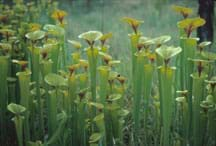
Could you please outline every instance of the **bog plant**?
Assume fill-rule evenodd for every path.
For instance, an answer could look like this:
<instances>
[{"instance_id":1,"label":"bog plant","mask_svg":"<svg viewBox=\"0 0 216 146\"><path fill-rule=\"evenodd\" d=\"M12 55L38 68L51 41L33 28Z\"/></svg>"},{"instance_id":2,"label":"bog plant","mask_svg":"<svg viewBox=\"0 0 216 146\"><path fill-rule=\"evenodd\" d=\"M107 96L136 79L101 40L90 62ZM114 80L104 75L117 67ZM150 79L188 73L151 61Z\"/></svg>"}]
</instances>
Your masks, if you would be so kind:
<instances>
[{"instance_id":1,"label":"bog plant","mask_svg":"<svg viewBox=\"0 0 216 146\"><path fill-rule=\"evenodd\" d=\"M39 146L120 146L127 145L140 146L144 145L149 146L157 145L166 146L186 146L216 146L216 87L215 66L216 54L207 51L212 42L199 42L198 38L193 37L196 29L205 24L205 20L199 17L191 18L192 9L174 5L172 9L184 17L177 24L179 32L179 47L165 44L172 38L168 35L152 38L144 36L139 28L144 21L128 17L121 18L124 22L130 26L132 31L128 36L131 44L130 51L131 65L131 76L124 76L128 73L117 73L118 66L124 65L124 61L116 60L110 53L109 41L114 34L92 30L80 34L77 38L66 40L66 18L68 14L57 7L57 3L52 1L40 1L36 3L30 2L26 4L22 1L15 1L12 8L1 4L0 25L0 118L0 145ZM35 20L46 10L51 24L42 25ZM72 50L71 59L67 60L67 54Z\"/></svg>"}]
</instances>

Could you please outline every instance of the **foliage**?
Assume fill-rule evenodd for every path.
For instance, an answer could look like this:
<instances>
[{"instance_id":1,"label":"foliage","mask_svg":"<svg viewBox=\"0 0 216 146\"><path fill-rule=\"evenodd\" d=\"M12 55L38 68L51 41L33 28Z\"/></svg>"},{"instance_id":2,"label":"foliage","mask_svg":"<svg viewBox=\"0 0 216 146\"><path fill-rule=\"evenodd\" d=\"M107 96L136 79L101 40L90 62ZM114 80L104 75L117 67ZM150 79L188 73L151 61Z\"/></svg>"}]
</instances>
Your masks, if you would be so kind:
<instances>
[{"instance_id":1,"label":"foliage","mask_svg":"<svg viewBox=\"0 0 216 146\"><path fill-rule=\"evenodd\" d=\"M67 29L66 20L67 12L58 9L57 3L50 1L38 1L38 3L25 3L21 1L16 1L12 7L1 5L2 14L0 14L0 32L2 36L0 43L0 118L0 145L4 145L61 146L75 145L86 146L111 146L132 145L136 146L143 145L159 145L164 146L175 145L214 146L216 142L215 124L216 112L215 64L216 54L205 50L212 42L204 42L198 43L198 39L192 37L192 31L205 24L205 20L201 18L189 18L193 9L179 6L173 6L174 11L183 15L184 19L177 23L178 28L184 31L179 37L180 47L176 47L166 44L172 39L168 34L156 37L145 37L141 30L144 21L128 17L121 18L132 28L133 32L128 35L131 43L130 52L132 65L130 69L132 77L125 76L117 71L117 66L128 66L124 60L116 60L116 56L112 54L108 44L113 34L90 30L79 35L78 38L82 39L87 42L87 47L79 41L66 39ZM38 18L45 10L51 21L47 24L36 23ZM72 51L71 57L72 61L68 61L67 56L70 47ZM10 126L13 120L15 127ZM16 135L11 131L16 130ZM14 116L11 122L10 117Z\"/></svg>"}]
</instances>

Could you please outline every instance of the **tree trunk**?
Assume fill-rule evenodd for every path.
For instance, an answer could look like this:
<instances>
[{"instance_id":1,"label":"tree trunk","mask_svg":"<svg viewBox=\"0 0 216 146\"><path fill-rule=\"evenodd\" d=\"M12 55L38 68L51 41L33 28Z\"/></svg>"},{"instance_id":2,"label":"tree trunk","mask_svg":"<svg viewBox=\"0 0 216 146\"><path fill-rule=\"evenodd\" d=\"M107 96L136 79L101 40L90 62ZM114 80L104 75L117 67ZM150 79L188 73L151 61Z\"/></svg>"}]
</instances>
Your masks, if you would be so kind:
<instances>
[{"instance_id":1,"label":"tree trunk","mask_svg":"<svg viewBox=\"0 0 216 146\"><path fill-rule=\"evenodd\" d=\"M199 6L198 13L200 17L206 20L206 24L203 26L198 28L197 33L198 37L200 38L200 42L205 41L213 41L213 36L214 30L213 32L214 14L214 0L198 0L199 4Z\"/></svg>"}]
</instances>

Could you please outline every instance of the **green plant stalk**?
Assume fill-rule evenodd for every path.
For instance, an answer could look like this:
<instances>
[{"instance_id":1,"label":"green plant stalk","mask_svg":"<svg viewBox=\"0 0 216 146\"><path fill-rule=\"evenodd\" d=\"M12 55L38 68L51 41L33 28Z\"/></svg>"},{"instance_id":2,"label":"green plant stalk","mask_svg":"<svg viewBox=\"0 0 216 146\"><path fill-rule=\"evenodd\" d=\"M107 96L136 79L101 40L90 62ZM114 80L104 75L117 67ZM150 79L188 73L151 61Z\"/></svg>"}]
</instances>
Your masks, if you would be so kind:
<instances>
[{"instance_id":1,"label":"green plant stalk","mask_svg":"<svg viewBox=\"0 0 216 146\"><path fill-rule=\"evenodd\" d=\"M145 66L144 64L144 71L145 73L143 77L143 85L144 89L143 87L144 102L145 107L143 107L147 109L144 111L148 111L149 97L150 99L151 92L152 82L155 68L154 65L150 64L146 64Z\"/></svg>"},{"instance_id":2,"label":"green plant stalk","mask_svg":"<svg viewBox=\"0 0 216 146\"><path fill-rule=\"evenodd\" d=\"M72 64L78 64L79 62L79 60L81 56L80 52L75 52L71 54L72 58Z\"/></svg>"},{"instance_id":3,"label":"green plant stalk","mask_svg":"<svg viewBox=\"0 0 216 146\"><path fill-rule=\"evenodd\" d=\"M183 90L184 88L184 74L182 74L184 71L184 67L182 67L183 63L182 61L183 61L184 54L182 53L179 54L181 55L177 56L176 61L176 65L175 65L177 68L176 73L177 89L179 89ZM179 38L187 37L186 36L186 34L183 28L179 28ZM183 45L183 42L185 42L181 39L179 39L179 44L182 48Z\"/></svg>"},{"instance_id":4,"label":"green plant stalk","mask_svg":"<svg viewBox=\"0 0 216 146\"><path fill-rule=\"evenodd\" d=\"M68 88L69 96L69 113L71 113L72 117L71 121L72 133L72 145L76 145L78 144L78 140L79 136L77 134L77 130L78 130L77 126L78 122L76 117L78 116L77 109L77 104L76 106L75 101L77 97L77 82L75 74L73 74L69 77L68 81L68 85L69 89Z\"/></svg>"},{"instance_id":5,"label":"green plant stalk","mask_svg":"<svg viewBox=\"0 0 216 146\"><path fill-rule=\"evenodd\" d=\"M44 79L46 75L53 72L53 62L50 60L43 60L40 64L42 78ZM48 108L48 110L51 105L50 100L50 98L51 98L48 92L49 87L48 84L45 83L45 81L42 83L44 83L43 85L45 90L46 104ZM49 119L49 110L48 111L48 121L52 119ZM49 137L51 133L52 132L49 132ZM48 129L49 131L49 128Z\"/></svg>"},{"instance_id":6,"label":"green plant stalk","mask_svg":"<svg viewBox=\"0 0 216 146\"><path fill-rule=\"evenodd\" d=\"M43 60L40 64L41 72L43 80L47 74L52 73L53 62L50 60ZM49 102L49 97L50 99L48 91L49 87L44 81L44 85L43 83L46 93L45 94L47 107L49 107L50 103Z\"/></svg>"},{"instance_id":7,"label":"green plant stalk","mask_svg":"<svg viewBox=\"0 0 216 146\"><path fill-rule=\"evenodd\" d=\"M31 98L30 91L31 74L31 72L29 71L24 71L22 72L18 72L17 74L19 82L20 90L20 95L21 99L20 100L20 104L24 106L27 110L24 115L25 115L24 124L24 134L25 142L29 141L30 139L30 132L29 121L30 111L33 111L30 108L31 103L33 103L33 99Z\"/></svg>"},{"instance_id":8,"label":"green plant stalk","mask_svg":"<svg viewBox=\"0 0 216 146\"><path fill-rule=\"evenodd\" d=\"M0 118L1 116L0 121L0 132L1 142L4 142L6 139L6 137L5 137L7 134L5 127L6 123L6 119L7 103L7 82L8 66L8 56L0 56Z\"/></svg>"},{"instance_id":9,"label":"green plant stalk","mask_svg":"<svg viewBox=\"0 0 216 146\"><path fill-rule=\"evenodd\" d=\"M187 98L189 113L189 134L189 141L191 145L191 139L192 133L191 135L192 127L192 122L193 112L192 95L192 87L193 81L191 77L189 76L193 73L194 63L194 62L187 59L192 59L196 56L195 55L197 44L197 38L186 38L182 37L184 38L179 38L181 39L180 42L181 42L180 45L182 49L181 58L180 72L181 74L181 84L182 90L188 90L188 98Z\"/></svg>"},{"instance_id":10,"label":"green plant stalk","mask_svg":"<svg viewBox=\"0 0 216 146\"><path fill-rule=\"evenodd\" d=\"M134 142L135 146L138 146L138 139L140 124L140 106L142 95L142 87L143 81L144 67L145 55L143 53L139 52L140 53L137 53L135 58L136 62L136 69L134 79L134 93L133 108L133 112L134 128Z\"/></svg>"},{"instance_id":11,"label":"green plant stalk","mask_svg":"<svg viewBox=\"0 0 216 146\"><path fill-rule=\"evenodd\" d=\"M175 68L168 67L162 66L158 68L160 72L160 76L161 84L160 86L162 87L161 94L163 98L163 103L162 101L163 107L163 114L162 112L163 120L163 128L162 132L163 138L162 144L163 142L163 146L169 146L170 144L170 131L172 119L172 114L174 110L174 103L173 86L175 72Z\"/></svg>"},{"instance_id":12,"label":"green plant stalk","mask_svg":"<svg viewBox=\"0 0 216 146\"><path fill-rule=\"evenodd\" d=\"M88 86L88 74L86 73L82 73L80 74L79 75L79 86L81 90L84 89L86 89Z\"/></svg>"},{"instance_id":13,"label":"green plant stalk","mask_svg":"<svg viewBox=\"0 0 216 146\"><path fill-rule=\"evenodd\" d=\"M18 145L20 146L24 146L23 141L23 121L24 117L19 115L16 115L12 120L14 121L16 130L17 137L18 141Z\"/></svg>"},{"instance_id":14,"label":"green plant stalk","mask_svg":"<svg viewBox=\"0 0 216 146\"><path fill-rule=\"evenodd\" d=\"M61 113L62 118L59 124L58 124L59 126L55 128L57 128L53 134L51 138L50 136L50 138L47 142L45 146L56 145L56 143L59 139L62 134L63 134L64 130L66 130L66 125L68 117L66 113L64 112Z\"/></svg>"},{"instance_id":15,"label":"green plant stalk","mask_svg":"<svg viewBox=\"0 0 216 146\"><path fill-rule=\"evenodd\" d=\"M181 38L182 43L180 44L182 48L182 53L180 53L184 56L181 56L181 71L182 69L181 74L182 74L186 77L182 78L185 82L183 86L183 89L181 90L185 90L185 89L189 90L189 95L192 88L192 84L191 80L192 82L190 75L193 73L194 63L193 61L189 61L188 59L193 59L195 58L195 54L197 47L197 38ZM185 71L184 69L185 67Z\"/></svg>"},{"instance_id":16,"label":"green plant stalk","mask_svg":"<svg viewBox=\"0 0 216 146\"><path fill-rule=\"evenodd\" d=\"M54 134L57 127L57 107L56 109L57 105L57 98L58 94L57 96L58 89L54 89L56 90L49 91L48 104L48 110L47 108L48 114L48 136L50 137Z\"/></svg>"},{"instance_id":17,"label":"green plant stalk","mask_svg":"<svg viewBox=\"0 0 216 146\"><path fill-rule=\"evenodd\" d=\"M12 78L8 80L7 79L8 87L8 103L16 103L16 78Z\"/></svg>"},{"instance_id":18,"label":"green plant stalk","mask_svg":"<svg viewBox=\"0 0 216 146\"><path fill-rule=\"evenodd\" d=\"M66 51L65 40L65 32L64 30L64 34L62 37L61 35L60 42L61 49L62 55L62 63L64 70L66 66L66 58L67 60Z\"/></svg>"},{"instance_id":19,"label":"green plant stalk","mask_svg":"<svg viewBox=\"0 0 216 146\"><path fill-rule=\"evenodd\" d=\"M115 112L113 112L111 113L113 118L111 118L116 120L112 123L114 123L112 127L112 128L114 132L113 131L114 138L118 140L116 143L118 145L122 145L123 139L123 134L122 130L124 125L123 126L124 122L124 118L125 118L124 116L120 116L119 113L122 109L123 111L124 105L124 98L122 98L126 96L123 95L125 95L125 91L126 89L125 84L122 84L118 89L116 92L118 94L122 95L122 97L116 104L121 108L119 109Z\"/></svg>"},{"instance_id":20,"label":"green plant stalk","mask_svg":"<svg viewBox=\"0 0 216 146\"><path fill-rule=\"evenodd\" d=\"M155 117L156 121L154 125L155 125L154 128L155 128L157 133L160 133L160 129L161 131L160 126L160 118L161 120L160 115L160 109L157 104L156 106L155 104L154 110L155 108L155 114L154 119ZM161 139L159 139L160 135L159 134L153 138L155 139L154 142L155 140L155 144L153 145L158 146L159 141L158 143L158 141Z\"/></svg>"},{"instance_id":21,"label":"green plant stalk","mask_svg":"<svg viewBox=\"0 0 216 146\"><path fill-rule=\"evenodd\" d=\"M188 118L188 103L185 101L182 102L180 102L178 107L178 104L177 107L179 111L178 115L179 117L180 118L176 120L180 120L176 122L178 123L179 121L178 129L181 136L181 141L180 139L181 145L182 146L188 145L188 120L189 116ZM184 96L184 98L188 98L186 97Z\"/></svg>"},{"instance_id":22,"label":"green plant stalk","mask_svg":"<svg viewBox=\"0 0 216 146\"><path fill-rule=\"evenodd\" d=\"M179 68L180 72L179 70L180 74L180 79L179 77L180 83L180 90L184 90L186 88L185 85L185 81L186 83L185 78L185 66L184 66L187 61L188 60L185 60L184 56L185 48L184 50L185 45L184 47L185 43L184 44L185 40L186 39L180 39L180 45L182 49L182 51L179 56L180 58L180 67Z\"/></svg>"},{"instance_id":23,"label":"green plant stalk","mask_svg":"<svg viewBox=\"0 0 216 146\"><path fill-rule=\"evenodd\" d=\"M40 136L44 135L44 128L43 113L43 109L39 108L41 107L41 103L40 86L40 63L39 65L40 52L39 48L38 48L34 46L32 46L31 55L32 58L31 59L32 63L31 61L32 67L31 65L32 73L32 80L36 82L36 96L38 104L39 110L38 108L39 114L39 126L40 124L39 133L41 134Z\"/></svg>"},{"instance_id":24,"label":"green plant stalk","mask_svg":"<svg viewBox=\"0 0 216 146\"><path fill-rule=\"evenodd\" d=\"M86 115L85 111L86 107L85 102L84 100L81 100L78 106L78 113L79 111L78 118L79 122L77 122L78 124L78 129L77 131L79 134L78 133L79 137L79 145L86 146L86 139L87 141L86 137L85 124L85 119L87 118Z\"/></svg>"},{"instance_id":25,"label":"green plant stalk","mask_svg":"<svg viewBox=\"0 0 216 146\"><path fill-rule=\"evenodd\" d=\"M162 95L163 97L162 92L162 87L161 80L160 75L161 77L160 72L161 71L157 70L158 81L159 87L158 85L159 90L159 94L160 104L160 122L162 126L163 124L163 115L162 117L163 109L163 99ZM156 62L157 66L162 66L163 64L163 60L156 52Z\"/></svg>"},{"instance_id":26,"label":"green plant stalk","mask_svg":"<svg viewBox=\"0 0 216 146\"><path fill-rule=\"evenodd\" d=\"M210 132L210 136L211 136L213 140L214 138L214 142L216 145L216 129L215 131L216 127L216 121L215 123L216 117L215 119L216 115L216 109L212 109L214 110L210 110L209 113L209 125L210 129L209 127ZM211 92L212 96L213 96L213 100L216 107L216 88L214 87Z\"/></svg>"},{"instance_id":27,"label":"green plant stalk","mask_svg":"<svg viewBox=\"0 0 216 146\"><path fill-rule=\"evenodd\" d=\"M124 107L124 98L123 98L125 95L126 88L125 83L123 85L122 83L120 87L116 87L116 89L115 93L118 94L122 95L122 97L117 103L121 106L119 107Z\"/></svg>"},{"instance_id":28,"label":"green plant stalk","mask_svg":"<svg viewBox=\"0 0 216 146\"><path fill-rule=\"evenodd\" d=\"M212 143L216 144L216 129L215 131L216 127L215 119L216 115L216 110L214 109L210 109L212 110L208 111L208 131L211 141L215 141Z\"/></svg>"},{"instance_id":29,"label":"green plant stalk","mask_svg":"<svg viewBox=\"0 0 216 146\"><path fill-rule=\"evenodd\" d=\"M48 74L52 72L52 70L53 62L50 60L44 60L40 63L41 73L43 78Z\"/></svg>"},{"instance_id":30,"label":"green plant stalk","mask_svg":"<svg viewBox=\"0 0 216 146\"><path fill-rule=\"evenodd\" d=\"M100 66L99 68L98 66L99 78L99 84L100 88L99 92L100 98L100 102L104 105L106 105L106 99L108 86L108 82L109 72L110 70L108 66Z\"/></svg>"},{"instance_id":31,"label":"green plant stalk","mask_svg":"<svg viewBox=\"0 0 216 146\"><path fill-rule=\"evenodd\" d=\"M200 77L197 72L190 75L193 79L193 98L194 96L193 105L193 145L196 146L202 146L201 139L202 141L202 136L201 129L202 125L201 124L201 118L200 113L201 109L200 104L203 99L204 95L204 91L205 87L204 85L204 81L207 77L208 76L204 73L202 73Z\"/></svg>"},{"instance_id":32,"label":"green plant stalk","mask_svg":"<svg viewBox=\"0 0 216 146\"><path fill-rule=\"evenodd\" d=\"M147 131L147 127L148 111L150 110L149 107L149 99L151 94L151 90L154 73L155 67L153 64L147 64L145 65L144 66L144 73L145 73L143 77L143 90L144 106L144 128L146 132L145 136L145 140L147 143L147 138L148 134Z\"/></svg>"},{"instance_id":33,"label":"green plant stalk","mask_svg":"<svg viewBox=\"0 0 216 146\"><path fill-rule=\"evenodd\" d=\"M105 46L107 45L102 45L104 46L101 46L101 50L103 53L107 53L109 48L110 47Z\"/></svg>"},{"instance_id":34,"label":"green plant stalk","mask_svg":"<svg viewBox=\"0 0 216 146\"><path fill-rule=\"evenodd\" d=\"M88 137L88 133L85 127L85 121L87 117L86 110L86 102L83 98L80 102L79 106L78 104L79 112L79 120L78 125L80 122L80 124L79 128L80 127L78 131L82 132L80 133L82 134L80 139L81 143L80 145L86 146L87 144L88 146L87 142L89 138ZM82 73L78 75L79 82L79 86L80 90L87 89L88 85L88 74L86 73ZM84 98L86 97L81 97Z\"/></svg>"},{"instance_id":35,"label":"green plant stalk","mask_svg":"<svg viewBox=\"0 0 216 146\"><path fill-rule=\"evenodd\" d=\"M53 73L57 73L59 66L59 58L60 50L60 46L57 42L56 44L53 44L53 46L51 50L51 60L53 61L53 65L52 70L53 68Z\"/></svg>"},{"instance_id":36,"label":"green plant stalk","mask_svg":"<svg viewBox=\"0 0 216 146\"><path fill-rule=\"evenodd\" d=\"M201 125L200 129L200 133L207 133L207 129L208 115L207 116L208 113L203 111L203 109L201 109L200 116L200 125ZM202 135L200 141L201 141L201 145L205 145L208 141L206 137L208 136L206 135Z\"/></svg>"},{"instance_id":37,"label":"green plant stalk","mask_svg":"<svg viewBox=\"0 0 216 146\"><path fill-rule=\"evenodd\" d=\"M188 130L189 126L189 122L188 124L189 117L188 108L188 104L189 103L185 102L183 104L183 111L182 112L183 116L182 114L183 121L182 119L183 123L182 126L183 124L183 130L182 128L183 132L183 136L184 140L183 145L187 145L189 141L189 137L188 132L189 134L189 128Z\"/></svg>"},{"instance_id":38,"label":"green plant stalk","mask_svg":"<svg viewBox=\"0 0 216 146\"><path fill-rule=\"evenodd\" d=\"M103 135L105 132L105 127L104 116L101 115L104 115L101 111L94 119L95 122L99 132ZM102 136L98 142L98 146L106 146L106 141L104 136Z\"/></svg>"},{"instance_id":39,"label":"green plant stalk","mask_svg":"<svg viewBox=\"0 0 216 146\"><path fill-rule=\"evenodd\" d=\"M113 134L112 134L115 141L115 144L113 142L112 145L121 145L119 143L121 139L121 127L122 129L121 125L122 126L120 122L121 118L120 120L121 117L119 115L119 109L111 109L107 112L109 112L109 116L112 118L110 118L111 122L110 121L111 125L111 129ZM116 106L116 103L113 103L109 106L114 106L112 107Z\"/></svg>"},{"instance_id":40,"label":"green plant stalk","mask_svg":"<svg viewBox=\"0 0 216 146\"><path fill-rule=\"evenodd\" d=\"M131 45L131 51L132 65L132 78L131 78L133 85L131 86L134 86L134 83L133 83L135 79L133 78L135 77L134 74L135 76L136 62L136 57L133 55L135 54L137 50L137 46L139 41L139 39L141 35L139 34L138 34L132 33L134 34L129 34Z\"/></svg>"},{"instance_id":41,"label":"green plant stalk","mask_svg":"<svg viewBox=\"0 0 216 146\"><path fill-rule=\"evenodd\" d=\"M96 70L97 70L98 54L99 53L97 48L87 48L87 51L86 49L88 58L90 73L90 86L92 98L93 103L94 102L96 102L96 83L97 77L96 77L97 75ZM94 108L93 115L94 118L96 115L96 108Z\"/></svg>"},{"instance_id":42,"label":"green plant stalk","mask_svg":"<svg viewBox=\"0 0 216 146\"><path fill-rule=\"evenodd\" d=\"M112 129L110 129L110 124L111 126L110 120L108 120L110 116L109 117L108 110L105 108L107 107L106 102L106 98L108 94L108 81L110 69L108 66L100 66L99 68L98 66L99 76L99 81L100 91L99 89L100 103L102 103L104 106L104 116L105 130L103 134L104 136L104 138L106 145L111 146L113 145L112 134Z\"/></svg>"}]
</instances>

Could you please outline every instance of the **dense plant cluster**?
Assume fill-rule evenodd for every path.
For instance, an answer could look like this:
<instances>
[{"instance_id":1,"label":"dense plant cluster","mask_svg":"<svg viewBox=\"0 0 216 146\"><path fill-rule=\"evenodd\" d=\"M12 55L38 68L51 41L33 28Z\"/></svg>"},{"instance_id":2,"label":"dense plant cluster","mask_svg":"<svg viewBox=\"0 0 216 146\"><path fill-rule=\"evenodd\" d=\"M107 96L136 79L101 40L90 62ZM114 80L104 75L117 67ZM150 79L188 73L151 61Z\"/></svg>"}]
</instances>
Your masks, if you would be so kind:
<instances>
[{"instance_id":1,"label":"dense plant cluster","mask_svg":"<svg viewBox=\"0 0 216 146\"><path fill-rule=\"evenodd\" d=\"M212 42L199 42L198 38L193 37L195 29L205 24L205 20L199 17L189 18L192 13L192 9L179 6L172 6L173 10L182 15L183 19L177 23L179 34L179 48L165 44L172 38L166 35L155 38L146 37L139 31L139 27L144 21L126 17L121 19L132 28L133 32L129 34L131 45L131 55L132 73L131 82L127 82L127 78L117 71L118 66L125 64L111 57L108 42L113 33L102 33L98 31L89 31L79 35L80 42L75 40L66 40L65 29L67 12L58 9L58 3L51 1L41 1L25 3L21 0L15 0L13 6L0 5L1 12L0 17L0 131L0 145L5 146L17 145L22 146L119 146L123 145L146 146L187 146L216 146L216 88L215 65L216 55L206 50ZM40 16L45 13L50 23L43 25L36 23ZM72 47L71 59L67 59L68 51Z\"/></svg>"}]
</instances>

